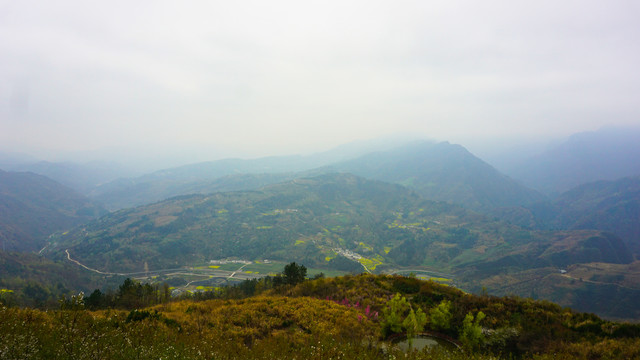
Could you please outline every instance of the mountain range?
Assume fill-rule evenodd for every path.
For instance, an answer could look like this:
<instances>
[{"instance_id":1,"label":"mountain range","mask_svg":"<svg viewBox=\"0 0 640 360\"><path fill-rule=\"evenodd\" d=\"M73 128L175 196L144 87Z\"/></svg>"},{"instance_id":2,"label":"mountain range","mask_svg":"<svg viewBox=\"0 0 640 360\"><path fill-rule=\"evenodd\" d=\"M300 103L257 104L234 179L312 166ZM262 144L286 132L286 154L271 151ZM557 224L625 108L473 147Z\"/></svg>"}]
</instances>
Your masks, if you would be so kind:
<instances>
[{"instance_id":1,"label":"mountain range","mask_svg":"<svg viewBox=\"0 0 640 360\"><path fill-rule=\"evenodd\" d=\"M253 190L266 185L303 177L336 172L351 173L371 179L401 184L417 191L425 198L451 202L476 210L488 210L498 207L522 205L543 200L544 196L524 186L502 174L458 145L425 141L419 141L387 150L374 152L348 160L313 168L318 162L298 157L280 157L251 160L237 160L231 159L190 165L161 171L134 179L121 179L96 188L90 195L112 210L146 204L162 200L174 196L196 193L205 194L217 191Z\"/></svg>"},{"instance_id":2,"label":"mountain range","mask_svg":"<svg viewBox=\"0 0 640 360\"><path fill-rule=\"evenodd\" d=\"M484 288L492 293L539 297L613 317L640 317L640 310L630 300L637 295L636 259L640 253L640 177L584 183L566 192L544 191L547 196L502 173L460 146L446 142L417 141L399 146L384 145L375 151L361 144L343 153L336 151L307 156L273 157L249 160L228 159L167 169L135 178L82 180L73 185L90 196L86 197L44 176L23 172L0 172L0 234L5 250L38 251L58 263L72 258L90 268L107 273L133 272L189 266L223 258L298 261L315 268L348 271L394 272L414 269L442 273L453 284L478 293ZM554 179L560 190L567 173ZM98 201L114 212L107 214ZM626 172L636 171L629 164Z\"/></svg>"},{"instance_id":3,"label":"mountain range","mask_svg":"<svg viewBox=\"0 0 640 360\"><path fill-rule=\"evenodd\" d=\"M381 272L401 268L433 269L451 274L459 286L471 288L496 276L520 276L521 272L559 270L571 265L588 263L629 264L634 260L625 243L614 234L592 230L537 231L525 229L496 220L456 205L423 199L418 193L399 185L366 179L348 174L327 174L311 178L301 178L251 191L179 196L153 204L115 212L52 238L46 253L52 258L63 259L67 252L87 266L105 272L131 272L205 264L211 259L238 258L250 260L265 259L301 262L317 268L349 270L344 263L355 264L362 271Z\"/></svg>"},{"instance_id":4,"label":"mountain range","mask_svg":"<svg viewBox=\"0 0 640 360\"><path fill-rule=\"evenodd\" d=\"M400 184L415 190L426 199L451 202L478 211L486 211L494 208L521 205L539 201L546 198L536 191L529 189L512 179L500 173L493 167L472 154L462 146L448 143L416 142L384 152L376 152L348 161L327 167L325 171L338 171L350 173L371 179Z\"/></svg>"}]
</instances>

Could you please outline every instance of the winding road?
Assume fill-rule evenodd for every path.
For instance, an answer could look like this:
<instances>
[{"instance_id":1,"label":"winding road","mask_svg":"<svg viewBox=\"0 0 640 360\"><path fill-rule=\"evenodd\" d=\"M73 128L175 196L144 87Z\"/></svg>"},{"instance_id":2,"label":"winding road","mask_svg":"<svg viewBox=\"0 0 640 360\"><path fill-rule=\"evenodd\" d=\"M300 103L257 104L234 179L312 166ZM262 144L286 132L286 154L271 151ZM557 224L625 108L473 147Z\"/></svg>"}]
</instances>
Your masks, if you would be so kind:
<instances>
[{"instance_id":1,"label":"winding road","mask_svg":"<svg viewBox=\"0 0 640 360\"><path fill-rule=\"evenodd\" d=\"M183 288L197 282L209 280L213 277L241 280L246 280L261 277L260 275L240 273L243 268L250 264L244 264L234 271L206 269L206 272L199 273L193 272L193 268L191 272L187 272L188 268L175 268L147 271L124 273L111 272L101 271L87 266L72 258L68 249L65 251L68 260L85 269L102 275L132 276L141 275L145 275L145 277L163 274L168 276L175 275L198 276L206 277L205 279L193 280L187 283Z\"/></svg>"},{"instance_id":2,"label":"winding road","mask_svg":"<svg viewBox=\"0 0 640 360\"><path fill-rule=\"evenodd\" d=\"M70 254L68 249L65 250L67 257L67 259L72 262L90 271L105 275L128 275L126 274L118 273L104 272L91 268L83 264L78 261L71 258Z\"/></svg>"}]
</instances>

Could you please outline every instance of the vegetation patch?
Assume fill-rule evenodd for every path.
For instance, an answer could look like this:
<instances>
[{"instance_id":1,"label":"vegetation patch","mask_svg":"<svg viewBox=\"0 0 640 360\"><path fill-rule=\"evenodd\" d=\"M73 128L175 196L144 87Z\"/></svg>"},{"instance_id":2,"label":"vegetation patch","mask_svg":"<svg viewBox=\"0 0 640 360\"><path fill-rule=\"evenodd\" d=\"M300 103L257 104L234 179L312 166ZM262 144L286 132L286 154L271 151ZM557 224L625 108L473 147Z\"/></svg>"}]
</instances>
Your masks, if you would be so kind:
<instances>
[{"instance_id":1,"label":"vegetation patch","mask_svg":"<svg viewBox=\"0 0 640 360\"><path fill-rule=\"evenodd\" d=\"M127 279L114 294L97 290L89 296L82 294L62 299L58 310L46 312L27 308L0 306L0 357L4 359L97 358L115 359L146 358L197 359L205 355L212 358L266 358L431 359L581 359L640 358L640 325L603 320L592 314L578 313L549 302L518 298L513 296L501 298L466 294L456 289L416 278L367 274L307 280L305 266L289 263L278 276L245 281L233 286L211 288L203 286L199 292L183 292L178 298L167 296L169 287L160 288ZM449 348L427 348L406 353L389 341L395 336L405 336L410 339L421 334L436 336L463 348L464 352Z\"/></svg>"}]
</instances>

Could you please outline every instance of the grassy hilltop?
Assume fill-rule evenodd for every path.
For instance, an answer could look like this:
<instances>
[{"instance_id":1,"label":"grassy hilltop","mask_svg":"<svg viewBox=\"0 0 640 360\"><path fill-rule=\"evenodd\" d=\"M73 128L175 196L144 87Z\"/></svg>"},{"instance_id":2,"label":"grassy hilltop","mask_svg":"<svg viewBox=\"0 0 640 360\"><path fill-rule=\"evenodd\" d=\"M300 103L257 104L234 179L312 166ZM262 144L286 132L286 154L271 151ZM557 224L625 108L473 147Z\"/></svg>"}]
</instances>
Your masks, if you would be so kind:
<instances>
[{"instance_id":1,"label":"grassy hilltop","mask_svg":"<svg viewBox=\"0 0 640 360\"><path fill-rule=\"evenodd\" d=\"M248 281L238 286L200 294L195 298L166 302L141 309L126 308L120 304L111 309L89 310L89 299L78 296L61 302L61 310L44 312L32 309L0 307L0 357L4 359L92 358L107 359L155 358L172 359L287 359L291 358L318 359L392 359L402 357L413 359L483 359L508 358L559 359L630 359L640 357L640 325L627 324L605 321L592 314L577 313L549 302L511 297L475 296L444 285L409 277L362 274L302 281L296 285L288 284L286 278L276 281L272 278ZM405 353L385 339L396 334L412 330L439 334L460 345L462 350L437 348ZM123 292L137 288L130 283Z\"/></svg>"}]
</instances>

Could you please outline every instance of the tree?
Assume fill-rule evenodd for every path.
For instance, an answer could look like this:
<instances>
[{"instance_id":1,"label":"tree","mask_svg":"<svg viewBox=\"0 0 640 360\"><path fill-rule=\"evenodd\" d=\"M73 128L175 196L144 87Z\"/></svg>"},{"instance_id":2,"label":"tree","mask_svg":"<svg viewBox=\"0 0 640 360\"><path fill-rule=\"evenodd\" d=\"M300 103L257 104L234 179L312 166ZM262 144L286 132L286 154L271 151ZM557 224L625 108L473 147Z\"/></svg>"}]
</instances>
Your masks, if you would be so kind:
<instances>
[{"instance_id":1,"label":"tree","mask_svg":"<svg viewBox=\"0 0 640 360\"><path fill-rule=\"evenodd\" d=\"M28 298L32 300L35 307L44 307L45 303L51 296L50 290L46 288L35 282L29 282L24 289L23 292Z\"/></svg>"},{"instance_id":2,"label":"tree","mask_svg":"<svg viewBox=\"0 0 640 360\"><path fill-rule=\"evenodd\" d=\"M451 329L451 321L452 317L451 310L451 302L447 300L443 300L440 304L433 308L429 311L430 317L431 326L434 330L445 331Z\"/></svg>"},{"instance_id":3,"label":"tree","mask_svg":"<svg viewBox=\"0 0 640 360\"><path fill-rule=\"evenodd\" d=\"M382 326L382 334L385 338L389 335L395 333L400 333L402 330L403 320L404 314L409 307L407 300L398 293L390 300L389 300L383 309Z\"/></svg>"},{"instance_id":4,"label":"tree","mask_svg":"<svg viewBox=\"0 0 640 360\"><path fill-rule=\"evenodd\" d=\"M84 298L84 302L87 308L91 309L92 310L96 310L104 307L105 299L104 295L99 289L95 289L89 296Z\"/></svg>"},{"instance_id":5,"label":"tree","mask_svg":"<svg viewBox=\"0 0 640 360\"><path fill-rule=\"evenodd\" d=\"M406 331L407 337L409 344L411 348L413 339L416 335L424 330L424 327L427 322L427 318L425 313L419 307L415 313L411 306L409 313L405 319L402 324Z\"/></svg>"},{"instance_id":6,"label":"tree","mask_svg":"<svg viewBox=\"0 0 640 360\"><path fill-rule=\"evenodd\" d=\"M5 289L0 289L0 305L7 306L12 306L15 302L13 298L13 290Z\"/></svg>"},{"instance_id":7,"label":"tree","mask_svg":"<svg viewBox=\"0 0 640 360\"><path fill-rule=\"evenodd\" d=\"M162 285L162 293L161 298L162 296L162 302L168 302L171 298L171 291L168 283L164 282Z\"/></svg>"},{"instance_id":8,"label":"tree","mask_svg":"<svg viewBox=\"0 0 640 360\"><path fill-rule=\"evenodd\" d=\"M468 313L463 321L463 328L460 335L460 340L464 346L471 350L475 350L479 346L482 341L484 337L482 332L482 328L479 324L485 317L484 313L480 311L477 314L474 321L474 316L470 313Z\"/></svg>"},{"instance_id":9,"label":"tree","mask_svg":"<svg viewBox=\"0 0 640 360\"><path fill-rule=\"evenodd\" d=\"M126 308L131 309L141 307L143 303L142 298L142 285L138 282L129 278L127 278L119 287L117 295L117 306Z\"/></svg>"},{"instance_id":10,"label":"tree","mask_svg":"<svg viewBox=\"0 0 640 360\"><path fill-rule=\"evenodd\" d=\"M411 347L412 340L418 333L422 332L427 321L427 317L420 307L415 311L407 299L398 293L390 300L389 300L383 309L382 326L382 334L385 338L392 334L402 332L404 329ZM405 318L407 311L408 313Z\"/></svg>"},{"instance_id":11,"label":"tree","mask_svg":"<svg viewBox=\"0 0 640 360\"><path fill-rule=\"evenodd\" d=\"M298 265L294 262L285 265L283 273L284 279L283 279L285 284L295 285L304 281L306 277L307 271L306 267L303 265Z\"/></svg>"}]
</instances>

